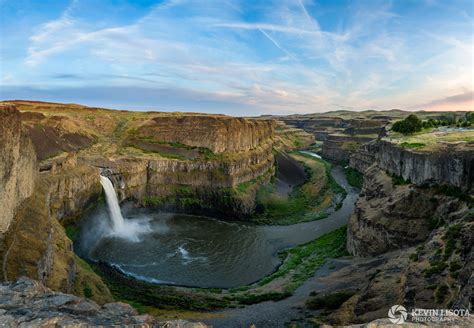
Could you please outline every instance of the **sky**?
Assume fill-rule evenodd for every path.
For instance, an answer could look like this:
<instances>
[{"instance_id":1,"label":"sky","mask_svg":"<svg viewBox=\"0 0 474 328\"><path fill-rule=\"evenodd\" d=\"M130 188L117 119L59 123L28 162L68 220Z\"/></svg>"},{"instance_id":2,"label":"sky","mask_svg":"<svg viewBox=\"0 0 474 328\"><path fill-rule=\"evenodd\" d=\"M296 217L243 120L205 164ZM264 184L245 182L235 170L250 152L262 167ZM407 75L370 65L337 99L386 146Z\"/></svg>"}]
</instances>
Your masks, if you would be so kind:
<instances>
[{"instance_id":1,"label":"sky","mask_svg":"<svg viewBox=\"0 0 474 328\"><path fill-rule=\"evenodd\" d=\"M397 1L289 0L262 1L252 0L166 0L162 1L88 0L55 1L47 0L0 0L0 99L23 99L75 103L93 106L138 110L190 111L244 115L309 113L333 110L382 110L396 108L408 110L474 110L474 0L401 0Z\"/></svg>"}]
</instances>

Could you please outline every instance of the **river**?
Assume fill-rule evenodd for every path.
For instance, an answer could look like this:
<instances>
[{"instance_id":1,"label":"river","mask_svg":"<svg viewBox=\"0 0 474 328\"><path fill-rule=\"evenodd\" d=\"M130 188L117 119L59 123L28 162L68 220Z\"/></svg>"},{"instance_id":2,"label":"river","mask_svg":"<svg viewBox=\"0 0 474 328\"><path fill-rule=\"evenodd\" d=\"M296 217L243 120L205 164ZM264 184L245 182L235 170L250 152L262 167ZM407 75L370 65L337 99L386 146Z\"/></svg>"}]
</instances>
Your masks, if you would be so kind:
<instances>
[{"instance_id":1,"label":"river","mask_svg":"<svg viewBox=\"0 0 474 328\"><path fill-rule=\"evenodd\" d=\"M357 199L358 191L348 185L343 169L337 166L332 169L331 175L348 192L341 208L324 219L286 226L265 226L253 225L243 222L227 221L223 218L219 220L206 217L153 211L148 209L141 209L121 207L126 220L145 222L151 228L149 232L142 234L138 240L123 239L118 236L104 234L103 228L109 220L106 205L100 206L84 218L82 228L82 236L76 246L80 255L85 256L94 261L103 261L125 273L138 279L156 283L197 287L207 287L228 288L240 286L255 282L274 271L281 262L277 251L290 247L305 243L346 224Z\"/></svg>"}]
</instances>

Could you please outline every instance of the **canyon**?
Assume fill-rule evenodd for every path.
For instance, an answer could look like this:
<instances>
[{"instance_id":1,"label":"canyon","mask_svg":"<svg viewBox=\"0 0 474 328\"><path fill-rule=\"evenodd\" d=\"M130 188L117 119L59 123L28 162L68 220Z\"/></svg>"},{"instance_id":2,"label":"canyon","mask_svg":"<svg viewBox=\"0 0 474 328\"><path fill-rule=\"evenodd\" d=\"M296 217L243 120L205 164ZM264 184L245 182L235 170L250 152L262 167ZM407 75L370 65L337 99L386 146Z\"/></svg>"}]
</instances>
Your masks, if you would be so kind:
<instances>
[{"instance_id":1,"label":"canyon","mask_svg":"<svg viewBox=\"0 0 474 328\"><path fill-rule=\"evenodd\" d=\"M461 131L462 137L449 130L434 131L437 142L426 136L422 147L390 132L390 125L407 114L402 111L335 112L320 114L246 118L190 113L128 112L74 105L13 100L0 105L0 258L2 264L0 294L0 319L13 323L26 322L33 327L42 317L57 325L162 324L165 319L139 314L131 306L113 301L127 301L134 289L157 308L179 298L181 308L209 313L246 305L247 312L273 298L284 299L295 293L324 284L315 294L328 295L344 292L351 295L329 314L304 306L310 318L296 323L303 325L319 322L340 325L367 323L387 316L387 309L396 303L412 307L471 308L473 294L473 242L474 142L469 131ZM237 291L221 290L217 293L184 287L153 286L125 277L111 267L92 263L75 252L74 245L82 219L104 204L101 175L110 179L121 203L153 211L198 215L247 224L270 223L267 211L274 206L279 211L291 210L304 219L286 227L274 220L271 234L317 226L322 232L282 248L290 248L274 273ZM306 173L295 185L287 183L290 192L277 193L285 164L281 156L288 161L293 172L300 165ZM360 190L345 185L346 179L333 179L337 172L348 172L349 168L364 178ZM314 247L324 247L324 234L346 225L337 235L340 245L328 240L328 254L320 258ZM224 321L205 317L201 320L205 324L266 325L244 315L241 321ZM285 271L293 256L299 256L296 250L305 253L298 265ZM330 271L326 264L341 256L343 264ZM37 306L25 315L19 310L34 299ZM312 157L298 150L316 152L333 164ZM426 112L419 116L426 119L442 114ZM18 302L18 294L27 296L24 303ZM310 290L305 290L305 300L311 300ZM326 269L327 275L313 274Z\"/></svg>"}]
</instances>

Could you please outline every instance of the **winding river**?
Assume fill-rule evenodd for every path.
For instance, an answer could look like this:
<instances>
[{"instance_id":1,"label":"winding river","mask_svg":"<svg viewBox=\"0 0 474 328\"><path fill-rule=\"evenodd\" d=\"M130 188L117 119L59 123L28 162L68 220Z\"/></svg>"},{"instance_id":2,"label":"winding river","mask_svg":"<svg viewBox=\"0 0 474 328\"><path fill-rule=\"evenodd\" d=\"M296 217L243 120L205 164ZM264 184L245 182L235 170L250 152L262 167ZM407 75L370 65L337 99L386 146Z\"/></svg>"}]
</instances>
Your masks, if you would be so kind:
<instances>
[{"instance_id":1,"label":"winding river","mask_svg":"<svg viewBox=\"0 0 474 328\"><path fill-rule=\"evenodd\" d=\"M348 185L343 169L335 166L331 173L335 179L348 193L340 209L321 220L286 226L264 226L252 225L241 222L228 222L204 217L154 211L123 206L122 211L127 220L132 220L149 226L149 232L142 234L139 241L125 239L118 236L104 234L104 224L109 221L106 205L99 206L83 220L82 235L77 245L78 252L92 260L106 262L126 274L141 280L157 283L197 287L209 287L228 288L240 286L255 282L274 271L281 262L278 256L279 250L308 242L347 223L349 216L353 210L358 191Z\"/></svg>"}]
</instances>

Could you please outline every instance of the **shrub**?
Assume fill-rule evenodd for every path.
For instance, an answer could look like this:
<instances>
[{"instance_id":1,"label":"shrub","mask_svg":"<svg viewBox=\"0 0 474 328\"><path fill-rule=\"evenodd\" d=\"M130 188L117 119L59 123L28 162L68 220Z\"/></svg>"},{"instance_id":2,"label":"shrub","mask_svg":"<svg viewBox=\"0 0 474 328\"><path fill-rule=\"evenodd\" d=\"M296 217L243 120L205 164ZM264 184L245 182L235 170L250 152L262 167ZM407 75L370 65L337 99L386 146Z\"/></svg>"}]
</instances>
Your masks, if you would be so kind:
<instances>
[{"instance_id":1,"label":"shrub","mask_svg":"<svg viewBox=\"0 0 474 328\"><path fill-rule=\"evenodd\" d=\"M438 287L435 294L435 298L437 303L440 304L444 301L449 290L449 287L446 285L442 285Z\"/></svg>"},{"instance_id":2,"label":"shrub","mask_svg":"<svg viewBox=\"0 0 474 328\"><path fill-rule=\"evenodd\" d=\"M393 124L392 129L394 131L399 132L405 134L410 134L412 133L421 131L423 127L422 121L414 114L411 114L403 120L397 121Z\"/></svg>"},{"instance_id":3,"label":"shrub","mask_svg":"<svg viewBox=\"0 0 474 328\"><path fill-rule=\"evenodd\" d=\"M90 286L86 285L83 289L84 295L87 298L91 298L93 296L93 292Z\"/></svg>"},{"instance_id":4,"label":"shrub","mask_svg":"<svg viewBox=\"0 0 474 328\"><path fill-rule=\"evenodd\" d=\"M363 174L358 171L355 169L348 167L346 170L346 177L349 184L354 187L361 189L363 184Z\"/></svg>"}]
</instances>

